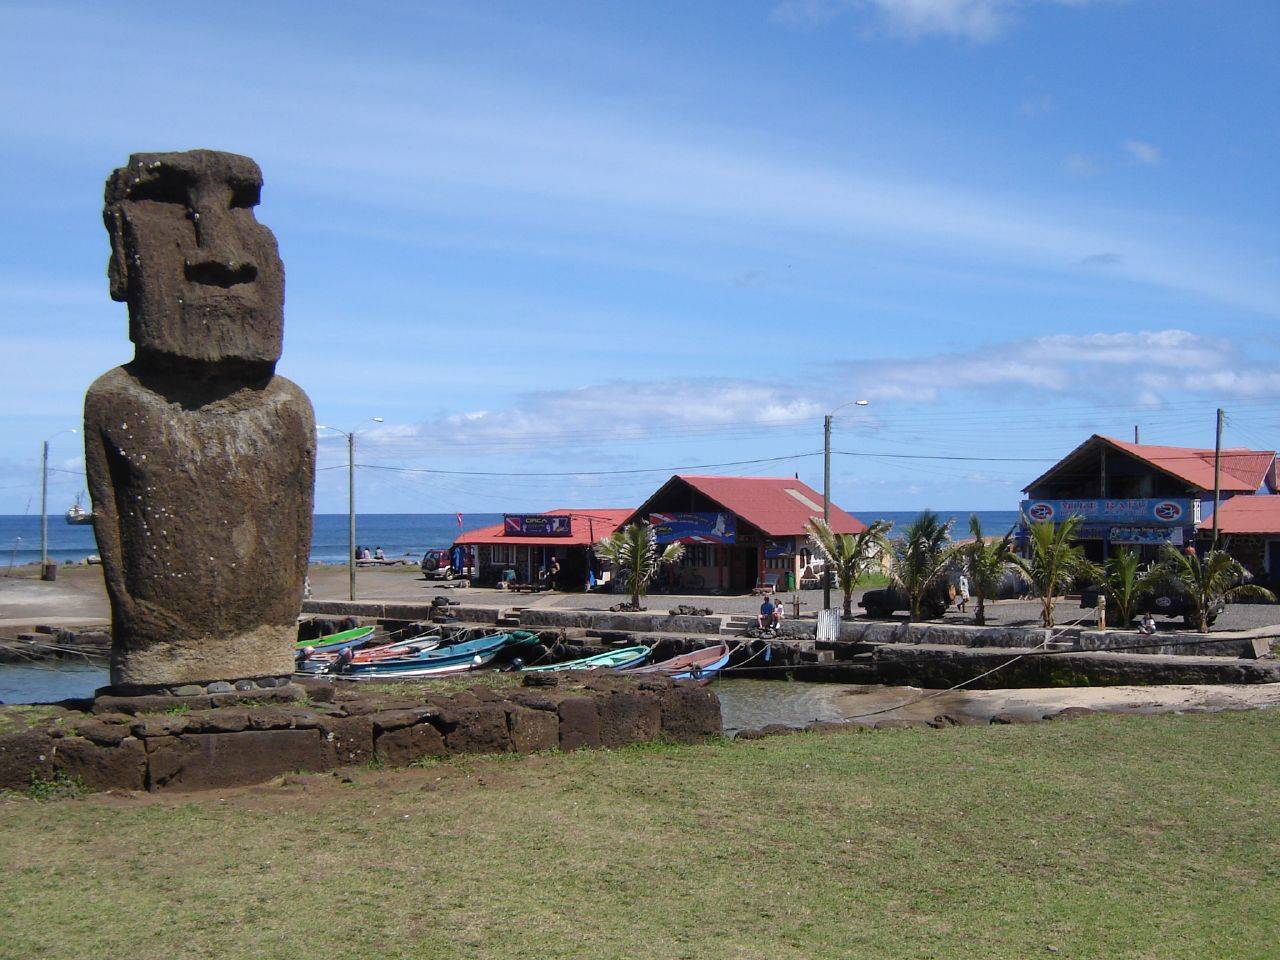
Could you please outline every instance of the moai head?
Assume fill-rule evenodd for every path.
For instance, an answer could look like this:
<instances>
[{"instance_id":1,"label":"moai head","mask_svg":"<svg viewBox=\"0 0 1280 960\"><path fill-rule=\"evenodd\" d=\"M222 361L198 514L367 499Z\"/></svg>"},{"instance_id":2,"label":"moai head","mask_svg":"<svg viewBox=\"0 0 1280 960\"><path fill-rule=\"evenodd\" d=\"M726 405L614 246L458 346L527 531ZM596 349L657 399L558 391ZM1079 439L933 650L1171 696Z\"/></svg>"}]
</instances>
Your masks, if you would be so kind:
<instances>
[{"instance_id":1,"label":"moai head","mask_svg":"<svg viewBox=\"0 0 1280 960\"><path fill-rule=\"evenodd\" d=\"M178 361L274 367L281 354L283 327L283 268L273 233L255 219L253 209L259 202L262 177L258 164L246 156L205 150L133 154L127 166L115 170L106 183L104 220L113 247L108 271L112 299L128 303L131 339L141 363Z\"/></svg>"}]
</instances>

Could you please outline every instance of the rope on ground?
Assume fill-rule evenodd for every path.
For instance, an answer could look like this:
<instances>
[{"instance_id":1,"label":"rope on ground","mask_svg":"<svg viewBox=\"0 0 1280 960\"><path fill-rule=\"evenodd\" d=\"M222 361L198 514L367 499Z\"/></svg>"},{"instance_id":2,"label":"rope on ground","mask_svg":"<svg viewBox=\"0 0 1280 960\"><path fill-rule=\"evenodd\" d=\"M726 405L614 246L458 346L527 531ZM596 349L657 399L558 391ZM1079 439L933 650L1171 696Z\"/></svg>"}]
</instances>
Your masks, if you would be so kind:
<instances>
[{"instance_id":1,"label":"rope on ground","mask_svg":"<svg viewBox=\"0 0 1280 960\"><path fill-rule=\"evenodd\" d=\"M1087 613L1072 623L1059 628L1053 628L1042 642L1030 651L1016 656L988 670L944 690L934 691L898 705L842 718L845 722L872 717L895 711L948 694L995 673L1014 663L1038 652L1051 653L1056 651L1042 650L1054 638L1054 630L1058 629L1065 630L1080 623L1088 617Z\"/></svg>"}]
</instances>

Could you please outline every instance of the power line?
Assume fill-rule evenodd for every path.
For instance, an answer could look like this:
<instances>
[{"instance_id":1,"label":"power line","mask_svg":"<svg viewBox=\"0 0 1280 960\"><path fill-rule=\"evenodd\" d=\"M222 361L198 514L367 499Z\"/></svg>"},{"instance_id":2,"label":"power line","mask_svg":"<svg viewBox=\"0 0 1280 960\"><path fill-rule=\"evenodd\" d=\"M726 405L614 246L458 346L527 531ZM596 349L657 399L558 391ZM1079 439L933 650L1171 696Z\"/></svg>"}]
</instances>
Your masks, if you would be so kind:
<instances>
[{"instance_id":1,"label":"power line","mask_svg":"<svg viewBox=\"0 0 1280 960\"><path fill-rule=\"evenodd\" d=\"M675 472L684 470L707 469L789 461L822 455L820 450L814 452L766 458L712 463L600 471L551 471L541 472L465 471L403 467L369 464L356 464L362 468L367 469L450 476L501 477L554 477L607 476Z\"/></svg>"}]
</instances>

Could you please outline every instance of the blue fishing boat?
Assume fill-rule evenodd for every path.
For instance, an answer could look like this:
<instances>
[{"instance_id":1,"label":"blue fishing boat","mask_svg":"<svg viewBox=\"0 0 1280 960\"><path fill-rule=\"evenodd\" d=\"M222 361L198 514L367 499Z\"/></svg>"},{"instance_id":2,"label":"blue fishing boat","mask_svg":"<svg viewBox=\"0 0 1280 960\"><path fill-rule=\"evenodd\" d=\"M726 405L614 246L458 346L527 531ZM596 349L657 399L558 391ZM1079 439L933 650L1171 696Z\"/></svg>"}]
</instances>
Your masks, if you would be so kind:
<instances>
[{"instance_id":1,"label":"blue fishing boat","mask_svg":"<svg viewBox=\"0 0 1280 960\"><path fill-rule=\"evenodd\" d=\"M522 668L522 672L545 672L567 670L584 670L609 668L621 670L639 666L650 656L650 648L643 646L636 646L609 651L566 662L542 665L526 666Z\"/></svg>"},{"instance_id":2,"label":"blue fishing boat","mask_svg":"<svg viewBox=\"0 0 1280 960\"><path fill-rule=\"evenodd\" d=\"M508 649L535 644L539 641L536 635L525 631L512 631L484 637L446 647L441 647L410 656L386 658L366 663L354 662L344 666L339 673L341 677L352 679L373 679L429 677L460 673L479 668L491 662Z\"/></svg>"}]
</instances>

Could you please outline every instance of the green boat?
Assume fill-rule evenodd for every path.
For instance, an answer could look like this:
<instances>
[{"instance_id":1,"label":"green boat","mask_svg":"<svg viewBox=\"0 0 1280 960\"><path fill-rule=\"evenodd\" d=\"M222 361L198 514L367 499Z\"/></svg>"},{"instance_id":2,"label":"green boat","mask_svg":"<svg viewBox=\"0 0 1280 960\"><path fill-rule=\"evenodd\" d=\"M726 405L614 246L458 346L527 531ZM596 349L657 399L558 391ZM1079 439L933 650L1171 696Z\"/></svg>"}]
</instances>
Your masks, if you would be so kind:
<instances>
[{"instance_id":1,"label":"green boat","mask_svg":"<svg viewBox=\"0 0 1280 960\"><path fill-rule=\"evenodd\" d=\"M576 660L552 664L526 667L521 669L525 672L542 672L566 670L611 669L621 669L637 666L645 661L650 654L650 647L636 646L609 651Z\"/></svg>"},{"instance_id":2,"label":"green boat","mask_svg":"<svg viewBox=\"0 0 1280 960\"><path fill-rule=\"evenodd\" d=\"M332 652L336 646L343 645L365 640L372 635L375 629L373 626L365 626L351 629L309 641L299 641L295 643L295 649L299 650L310 647L328 652Z\"/></svg>"}]
</instances>

